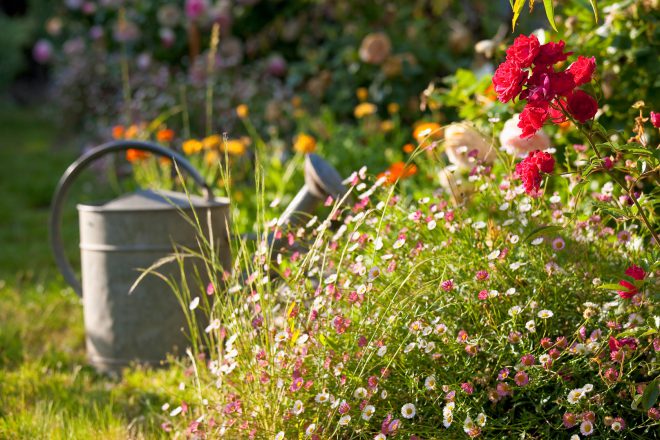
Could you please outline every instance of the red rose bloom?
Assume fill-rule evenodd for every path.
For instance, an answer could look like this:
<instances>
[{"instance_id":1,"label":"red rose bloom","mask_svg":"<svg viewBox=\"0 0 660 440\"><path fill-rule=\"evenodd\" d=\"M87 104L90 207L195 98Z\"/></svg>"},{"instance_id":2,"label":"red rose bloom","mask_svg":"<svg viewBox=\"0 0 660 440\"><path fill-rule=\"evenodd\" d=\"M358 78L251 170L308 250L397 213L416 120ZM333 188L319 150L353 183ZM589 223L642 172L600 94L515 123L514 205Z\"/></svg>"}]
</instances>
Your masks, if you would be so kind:
<instances>
[{"instance_id":1,"label":"red rose bloom","mask_svg":"<svg viewBox=\"0 0 660 440\"><path fill-rule=\"evenodd\" d=\"M527 73L514 61L507 60L498 67L493 77L492 82L494 86L494 89L497 94L498 98L501 102L505 103L519 95L522 90L522 86L527 78Z\"/></svg>"},{"instance_id":2,"label":"red rose bloom","mask_svg":"<svg viewBox=\"0 0 660 440\"><path fill-rule=\"evenodd\" d=\"M577 90L567 97L567 111L577 120L581 123L583 123L593 118L598 110L598 105L595 99L585 92L581 90Z\"/></svg>"},{"instance_id":3,"label":"red rose bloom","mask_svg":"<svg viewBox=\"0 0 660 440\"><path fill-rule=\"evenodd\" d=\"M567 96L572 92L576 86L573 76L567 72L554 72L550 74L550 86L552 95Z\"/></svg>"},{"instance_id":4,"label":"red rose bloom","mask_svg":"<svg viewBox=\"0 0 660 440\"><path fill-rule=\"evenodd\" d=\"M565 61L570 53L564 53L565 42L561 40L558 43L550 42L540 46L537 56L534 60L534 64L539 65L552 65L560 61Z\"/></svg>"},{"instance_id":5,"label":"red rose bloom","mask_svg":"<svg viewBox=\"0 0 660 440\"><path fill-rule=\"evenodd\" d=\"M655 112L651 111L650 114L650 118L652 123L654 127L659 128L660 128L660 113Z\"/></svg>"},{"instance_id":6,"label":"red rose bloom","mask_svg":"<svg viewBox=\"0 0 660 440\"><path fill-rule=\"evenodd\" d=\"M535 193L539 190L542 179L540 173L551 173L554 167L554 159L550 154L536 150L528 155L524 160L516 165L516 173L522 180L525 191L529 194Z\"/></svg>"},{"instance_id":7,"label":"red rose bloom","mask_svg":"<svg viewBox=\"0 0 660 440\"><path fill-rule=\"evenodd\" d=\"M549 107L549 116L552 122L556 124L560 124L568 120L565 115L560 109L560 104L566 109L566 104L565 100L560 100L558 97L554 102L554 106Z\"/></svg>"},{"instance_id":8,"label":"red rose bloom","mask_svg":"<svg viewBox=\"0 0 660 440\"><path fill-rule=\"evenodd\" d=\"M519 117L518 127L522 129L521 138L524 139L531 137L542 127L545 121L549 116L547 103L542 102L537 105L533 105L529 103L525 106Z\"/></svg>"},{"instance_id":9,"label":"red rose bloom","mask_svg":"<svg viewBox=\"0 0 660 440\"><path fill-rule=\"evenodd\" d=\"M520 35L514 40L513 45L506 50L507 55L506 57L507 61L515 61L520 67L525 68L531 66L540 49L540 44L537 37L535 35L531 35L528 37L524 35Z\"/></svg>"},{"instance_id":10,"label":"red rose bloom","mask_svg":"<svg viewBox=\"0 0 660 440\"><path fill-rule=\"evenodd\" d=\"M646 275L645 271L640 267L635 265L633 265L626 269L625 274L636 280L643 280Z\"/></svg>"},{"instance_id":11,"label":"red rose bloom","mask_svg":"<svg viewBox=\"0 0 660 440\"><path fill-rule=\"evenodd\" d=\"M577 60L569 66L567 70L573 77L576 87L590 82L596 67L595 57L588 58L583 56L579 56Z\"/></svg>"},{"instance_id":12,"label":"red rose bloom","mask_svg":"<svg viewBox=\"0 0 660 440\"><path fill-rule=\"evenodd\" d=\"M617 294L623 299L629 299L631 298L638 293L638 291L637 287L633 284L626 280L621 280L618 284L626 289L617 291Z\"/></svg>"}]
</instances>

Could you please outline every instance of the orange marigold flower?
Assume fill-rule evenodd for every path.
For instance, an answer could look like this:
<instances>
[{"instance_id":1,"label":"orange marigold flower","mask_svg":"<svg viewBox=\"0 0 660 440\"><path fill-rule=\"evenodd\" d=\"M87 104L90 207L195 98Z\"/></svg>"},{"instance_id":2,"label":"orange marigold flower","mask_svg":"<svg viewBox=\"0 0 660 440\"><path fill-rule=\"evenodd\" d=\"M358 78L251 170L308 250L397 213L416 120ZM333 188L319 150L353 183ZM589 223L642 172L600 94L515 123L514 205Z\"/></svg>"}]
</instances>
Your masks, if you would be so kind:
<instances>
[{"instance_id":1,"label":"orange marigold flower","mask_svg":"<svg viewBox=\"0 0 660 440\"><path fill-rule=\"evenodd\" d=\"M442 135L442 130L441 126L437 123L433 122L422 122L416 126L413 132L413 136L418 143L420 143L427 139L439 139Z\"/></svg>"},{"instance_id":2,"label":"orange marigold flower","mask_svg":"<svg viewBox=\"0 0 660 440\"><path fill-rule=\"evenodd\" d=\"M112 135L113 139L118 140L123 138L125 131L125 127L122 125L116 125L112 127Z\"/></svg>"},{"instance_id":3,"label":"orange marigold flower","mask_svg":"<svg viewBox=\"0 0 660 440\"><path fill-rule=\"evenodd\" d=\"M249 115L249 109L247 105L245 104L241 104L236 107L236 112L238 117L242 119L247 118Z\"/></svg>"},{"instance_id":4,"label":"orange marigold flower","mask_svg":"<svg viewBox=\"0 0 660 440\"><path fill-rule=\"evenodd\" d=\"M162 129L157 131L156 135L156 139L160 142L170 142L174 139L175 133L172 129Z\"/></svg>"},{"instance_id":5,"label":"orange marigold flower","mask_svg":"<svg viewBox=\"0 0 660 440\"><path fill-rule=\"evenodd\" d=\"M361 87L356 90L356 95L359 101L362 102L366 101L368 97L369 93L367 88L363 87Z\"/></svg>"},{"instance_id":6,"label":"orange marigold flower","mask_svg":"<svg viewBox=\"0 0 660 440\"><path fill-rule=\"evenodd\" d=\"M415 149L415 146L411 143L406 143L402 148L403 152L407 154L408 154L412 153Z\"/></svg>"},{"instance_id":7,"label":"orange marigold flower","mask_svg":"<svg viewBox=\"0 0 660 440\"><path fill-rule=\"evenodd\" d=\"M387 107L387 110L389 114L395 114L399 112L400 108L399 104L394 102L390 103L389 103Z\"/></svg>"},{"instance_id":8,"label":"orange marigold flower","mask_svg":"<svg viewBox=\"0 0 660 440\"><path fill-rule=\"evenodd\" d=\"M140 130L138 126L134 124L133 124L126 129L124 135L125 139L134 139L138 137L139 131Z\"/></svg>"},{"instance_id":9,"label":"orange marigold flower","mask_svg":"<svg viewBox=\"0 0 660 440\"><path fill-rule=\"evenodd\" d=\"M386 184L393 184L399 180L407 178L412 176L416 174L418 170L416 164L406 164L403 162L396 162L391 164L389 168L385 172L381 173L377 176L378 178L385 177L386 179Z\"/></svg>"},{"instance_id":10,"label":"orange marigold flower","mask_svg":"<svg viewBox=\"0 0 660 440\"><path fill-rule=\"evenodd\" d=\"M219 162L220 156L219 152L216 150L210 150L205 152L204 157L204 161L206 165L211 166L216 164Z\"/></svg>"},{"instance_id":11,"label":"orange marigold flower","mask_svg":"<svg viewBox=\"0 0 660 440\"><path fill-rule=\"evenodd\" d=\"M314 152L316 148L316 139L312 136L305 133L300 133L295 139L293 147L295 151L303 154L310 153Z\"/></svg>"},{"instance_id":12,"label":"orange marigold flower","mask_svg":"<svg viewBox=\"0 0 660 440\"><path fill-rule=\"evenodd\" d=\"M145 159L149 157L149 153L141 150L135 149L128 149L126 152L126 160L132 163L140 161Z\"/></svg>"},{"instance_id":13,"label":"orange marigold flower","mask_svg":"<svg viewBox=\"0 0 660 440\"><path fill-rule=\"evenodd\" d=\"M369 115L373 114L377 111L377 107L373 104L368 102L364 102L357 105L354 110L354 114L355 118L359 119Z\"/></svg>"}]
</instances>

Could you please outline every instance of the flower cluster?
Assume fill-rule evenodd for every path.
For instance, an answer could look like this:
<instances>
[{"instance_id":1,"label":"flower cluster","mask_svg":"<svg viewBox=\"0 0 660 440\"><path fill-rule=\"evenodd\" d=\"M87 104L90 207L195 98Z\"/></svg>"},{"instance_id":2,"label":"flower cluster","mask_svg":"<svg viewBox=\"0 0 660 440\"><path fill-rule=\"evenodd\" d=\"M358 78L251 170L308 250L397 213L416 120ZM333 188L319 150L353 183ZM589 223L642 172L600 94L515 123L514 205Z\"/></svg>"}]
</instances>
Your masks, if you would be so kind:
<instances>
[{"instance_id":1,"label":"flower cluster","mask_svg":"<svg viewBox=\"0 0 660 440\"><path fill-rule=\"evenodd\" d=\"M551 42L541 45L537 37L533 34L529 36L521 35L516 38L512 46L507 49L506 61L497 68L492 80L498 98L502 103L517 98L528 101L520 115L518 126L522 129L521 138L531 138L549 118L555 123L565 122L567 113L581 124L594 117L598 109L598 105L595 99L587 93L577 88L590 82L596 67L595 59L581 56L564 71L555 70L555 64L565 61L571 53L564 51L565 41Z\"/></svg>"},{"instance_id":2,"label":"flower cluster","mask_svg":"<svg viewBox=\"0 0 660 440\"><path fill-rule=\"evenodd\" d=\"M529 194L534 195L538 194L542 178L540 173L551 173L553 170L555 162L553 157L550 154L537 150L532 152L521 162L516 165L516 173L522 180L525 191Z\"/></svg>"}]
</instances>

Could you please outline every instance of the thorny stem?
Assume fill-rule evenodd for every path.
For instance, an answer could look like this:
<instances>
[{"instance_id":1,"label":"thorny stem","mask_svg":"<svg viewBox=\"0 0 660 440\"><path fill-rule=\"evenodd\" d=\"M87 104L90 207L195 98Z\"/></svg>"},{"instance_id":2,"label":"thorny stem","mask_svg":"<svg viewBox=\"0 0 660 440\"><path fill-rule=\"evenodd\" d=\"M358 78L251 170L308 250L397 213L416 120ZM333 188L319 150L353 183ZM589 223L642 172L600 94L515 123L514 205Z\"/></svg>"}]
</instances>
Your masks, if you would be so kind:
<instances>
[{"instance_id":1,"label":"thorny stem","mask_svg":"<svg viewBox=\"0 0 660 440\"><path fill-rule=\"evenodd\" d=\"M617 183L626 193L631 199L636 207L642 220L642 221L651 234L656 245L660 247L660 239L650 223L643 209L639 203L635 195L633 190L619 180L615 174L611 170L604 168L607 173L609 174L613 181ZM569 118L578 129L585 137L599 160L602 162L602 156L600 152L591 137L591 133L575 120L559 101L558 103L559 107L567 118Z\"/></svg>"}]
</instances>

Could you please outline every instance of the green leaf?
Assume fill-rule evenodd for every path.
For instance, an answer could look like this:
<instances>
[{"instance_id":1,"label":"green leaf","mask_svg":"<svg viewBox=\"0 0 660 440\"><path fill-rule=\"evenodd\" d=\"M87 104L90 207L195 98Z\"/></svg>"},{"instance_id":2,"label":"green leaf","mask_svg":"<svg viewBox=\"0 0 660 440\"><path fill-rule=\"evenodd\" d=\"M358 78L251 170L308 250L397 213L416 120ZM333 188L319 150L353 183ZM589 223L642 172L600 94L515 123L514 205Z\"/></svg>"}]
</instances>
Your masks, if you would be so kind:
<instances>
[{"instance_id":1,"label":"green leaf","mask_svg":"<svg viewBox=\"0 0 660 440\"><path fill-rule=\"evenodd\" d=\"M594 13L595 21L598 22L598 8L596 0L590 0L590 3Z\"/></svg>"},{"instance_id":2,"label":"green leaf","mask_svg":"<svg viewBox=\"0 0 660 440\"><path fill-rule=\"evenodd\" d=\"M529 241L536 237L537 236L543 233L550 232L558 231L563 229L562 227L555 225L545 225L547 226L542 226L536 229L529 234L525 237L524 241Z\"/></svg>"},{"instance_id":3,"label":"green leaf","mask_svg":"<svg viewBox=\"0 0 660 440\"><path fill-rule=\"evenodd\" d=\"M643 410L647 411L654 406L660 394L660 378L656 377L652 382L647 385L642 396L641 402Z\"/></svg>"},{"instance_id":4,"label":"green leaf","mask_svg":"<svg viewBox=\"0 0 660 440\"><path fill-rule=\"evenodd\" d=\"M602 284L604 285L600 285L596 288L600 289L613 290L621 290L621 288L622 286L618 284Z\"/></svg>"},{"instance_id":5,"label":"green leaf","mask_svg":"<svg viewBox=\"0 0 660 440\"><path fill-rule=\"evenodd\" d=\"M555 31L557 31L557 29L554 18L554 11L553 0L543 0L544 7L545 9L546 15L550 24Z\"/></svg>"},{"instance_id":6,"label":"green leaf","mask_svg":"<svg viewBox=\"0 0 660 440\"><path fill-rule=\"evenodd\" d=\"M516 23L525 4L525 0L515 0L515 2L513 5L512 32L515 28Z\"/></svg>"}]
</instances>

